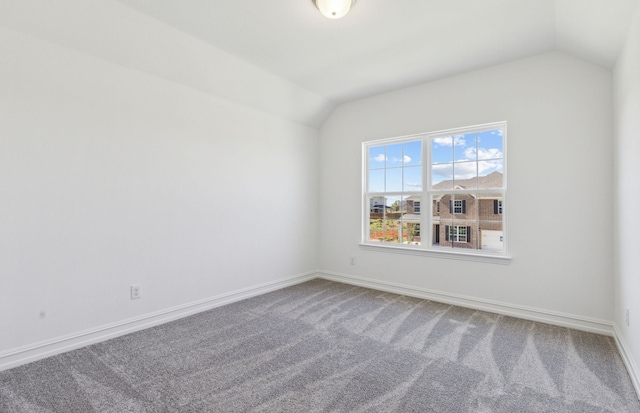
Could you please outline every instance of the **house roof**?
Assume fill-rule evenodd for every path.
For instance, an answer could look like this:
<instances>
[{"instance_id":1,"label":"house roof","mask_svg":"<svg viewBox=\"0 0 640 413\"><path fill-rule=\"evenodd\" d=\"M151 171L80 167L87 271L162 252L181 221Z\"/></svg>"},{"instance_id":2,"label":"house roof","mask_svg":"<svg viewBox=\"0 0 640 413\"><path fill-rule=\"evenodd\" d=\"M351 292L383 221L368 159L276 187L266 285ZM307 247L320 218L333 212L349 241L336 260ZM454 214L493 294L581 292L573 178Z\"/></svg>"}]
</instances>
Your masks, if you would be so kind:
<instances>
[{"instance_id":1,"label":"house roof","mask_svg":"<svg viewBox=\"0 0 640 413\"><path fill-rule=\"evenodd\" d=\"M433 190L445 190L454 188L461 189L490 188L501 188L503 184L503 174L497 171L495 171L487 175L467 179L449 180L445 180L433 185Z\"/></svg>"},{"instance_id":2,"label":"house roof","mask_svg":"<svg viewBox=\"0 0 640 413\"><path fill-rule=\"evenodd\" d=\"M413 222L420 223L421 219L421 215L417 214L406 213L405 215L404 213L400 219L400 220L406 222Z\"/></svg>"}]
</instances>

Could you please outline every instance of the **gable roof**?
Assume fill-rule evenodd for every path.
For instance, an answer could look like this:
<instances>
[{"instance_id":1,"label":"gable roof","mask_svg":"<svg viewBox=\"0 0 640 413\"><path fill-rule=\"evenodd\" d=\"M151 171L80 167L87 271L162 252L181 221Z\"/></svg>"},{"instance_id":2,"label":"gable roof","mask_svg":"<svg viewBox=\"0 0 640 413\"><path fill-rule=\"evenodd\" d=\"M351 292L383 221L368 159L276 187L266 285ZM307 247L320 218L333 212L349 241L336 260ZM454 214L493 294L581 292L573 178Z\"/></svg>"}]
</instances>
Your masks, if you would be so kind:
<instances>
[{"instance_id":1,"label":"gable roof","mask_svg":"<svg viewBox=\"0 0 640 413\"><path fill-rule=\"evenodd\" d=\"M462 189L489 188L502 188L503 182L503 174L497 171L495 171L487 175L470 178L469 179L445 180L433 185L433 190Z\"/></svg>"}]
</instances>

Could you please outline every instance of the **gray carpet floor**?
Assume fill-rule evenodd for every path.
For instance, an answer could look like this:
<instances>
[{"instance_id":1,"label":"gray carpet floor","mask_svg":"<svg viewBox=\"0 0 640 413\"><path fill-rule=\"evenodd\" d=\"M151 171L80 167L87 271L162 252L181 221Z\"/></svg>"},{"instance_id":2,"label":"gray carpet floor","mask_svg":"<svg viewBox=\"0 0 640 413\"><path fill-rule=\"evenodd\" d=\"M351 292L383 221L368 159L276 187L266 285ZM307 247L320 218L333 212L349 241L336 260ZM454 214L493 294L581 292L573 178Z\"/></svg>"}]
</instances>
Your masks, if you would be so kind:
<instances>
[{"instance_id":1,"label":"gray carpet floor","mask_svg":"<svg viewBox=\"0 0 640 413\"><path fill-rule=\"evenodd\" d=\"M609 337L322 280L314 280L29 364L0 373L0 412L408 412L558 412L601 413L640 412L640 405L613 339Z\"/></svg>"}]
</instances>

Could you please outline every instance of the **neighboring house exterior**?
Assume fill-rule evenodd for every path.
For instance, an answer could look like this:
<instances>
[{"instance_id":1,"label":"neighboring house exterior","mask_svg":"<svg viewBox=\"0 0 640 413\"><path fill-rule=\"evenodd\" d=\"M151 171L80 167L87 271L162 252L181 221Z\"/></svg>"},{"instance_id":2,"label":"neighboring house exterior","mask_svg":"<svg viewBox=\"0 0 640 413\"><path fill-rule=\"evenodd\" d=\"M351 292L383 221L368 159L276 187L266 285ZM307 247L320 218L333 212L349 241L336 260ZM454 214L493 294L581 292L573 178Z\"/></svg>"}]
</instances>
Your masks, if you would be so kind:
<instances>
[{"instance_id":1,"label":"neighboring house exterior","mask_svg":"<svg viewBox=\"0 0 640 413\"><path fill-rule=\"evenodd\" d=\"M501 194L456 194L455 190L475 189L477 184L477 188L481 189L496 188L502 187L502 173L494 172L488 175L466 180L455 180L455 188L452 180L443 181L435 185L433 190L447 190L451 189L453 193L443 195L433 200L433 244L443 246L452 246L458 248L483 249L490 250L502 250L503 234L503 202Z\"/></svg>"},{"instance_id":2,"label":"neighboring house exterior","mask_svg":"<svg viewBox=\"0 0 640 413\"><path fill-rule=\"evenodd\" d=\"M472 179L462 180L447 180L434 185L434 190L446 190L451 192L434 198L432 204L432 244L447 247L492 250L498 251L502 250L503 235L503 202L502 197L499 193L493 194L488 193L474 194L456 193L456 191L478 188L483 189L502 187L502 173L494 172L488 175ZM428 209L424 211L424 205L419 196L411 196L405 200L403 207L403 214L398 218L402 224L398 228L398 238L407 243L419 243L421 239L421 231L420 224L422 211L429 213Z\"/></svg>"},{"instance_id":3,"label":"neighboring house exterior","mask_svg":"<svg viewBox=\"0 0 640 413\"><path fill-rule=\"evenodd\" d=\"M410 196L391 206L386 205L387 201L386 197L375 197L370 200L370 238L409 244L420 244L423 234L420 227L422 213L429 213L429 206L432 212L432 244L437 246L498 251L503 251L503 203L501 191L491 194L490 188L501 188L503 176L500 172L494 172L485 176L463 180L447 180L434 185L433 190L447 192L433 198L432 204L425 202L417 195ZM473 194L462 192L471 190ZM476 187L482 191L475 192Z\"/></svg>"},{"instance_id":4,"label":"neighboring house exterior","mask_svg":"<svg viewBox=\"0 0 640 413\"><path fill-rule=\"evenodd\" d=\"M386 205L386 198L383 196L378 196L370 199L370 213L372 217L376 218L380 217L381 218L388 208Z\"/></svg>"}]
</instances>

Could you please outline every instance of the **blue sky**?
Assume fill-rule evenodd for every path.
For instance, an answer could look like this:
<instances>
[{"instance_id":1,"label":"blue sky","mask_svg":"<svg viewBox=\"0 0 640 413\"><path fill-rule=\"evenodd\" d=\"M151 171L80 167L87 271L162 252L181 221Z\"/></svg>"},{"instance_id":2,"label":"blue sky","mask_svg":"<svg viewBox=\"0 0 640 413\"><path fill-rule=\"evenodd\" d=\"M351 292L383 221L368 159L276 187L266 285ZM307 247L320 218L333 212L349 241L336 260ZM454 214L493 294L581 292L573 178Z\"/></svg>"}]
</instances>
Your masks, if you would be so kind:
<instances>
[{"instance_id":1,"label":"blue sky","mask_svg":"<svg viewBox=\"0 0 640 413\"><path fill-rule=\"evenodd\" d=\"M478 176L484 176L495 171L503 172L503 141L502 130L498 129L476 133L438 137L431 140L432 172L432 180L433 184L446 180L454 179L466 179ZM417 141L372 147L369 148L369 192L387 192L422 191L422 141Z\"/></svg>"}]
</instances>

